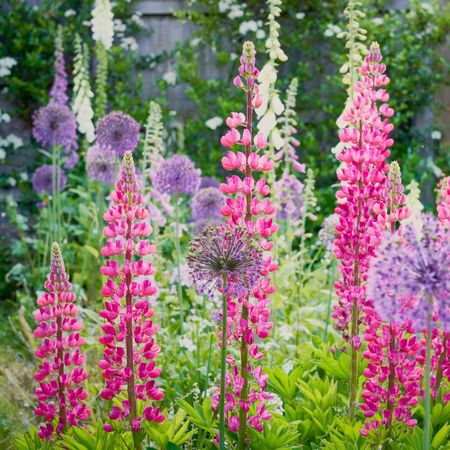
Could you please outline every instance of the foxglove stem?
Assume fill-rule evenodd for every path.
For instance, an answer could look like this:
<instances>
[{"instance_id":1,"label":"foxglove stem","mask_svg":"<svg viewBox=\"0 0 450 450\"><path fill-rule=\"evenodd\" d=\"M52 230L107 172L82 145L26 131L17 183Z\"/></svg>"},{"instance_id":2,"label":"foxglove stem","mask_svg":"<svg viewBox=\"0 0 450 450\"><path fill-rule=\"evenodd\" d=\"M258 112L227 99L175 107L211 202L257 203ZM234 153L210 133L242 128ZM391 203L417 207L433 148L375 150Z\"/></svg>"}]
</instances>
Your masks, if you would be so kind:
<instances>
[{"instance_id":1,"label":"foxglove stem","mask_svg":"<svg viewBox=\"0 0 450 450\"><path fill-rule=\"evenodd\" d=\"M220 392L219 417L219 430L220 450L225 450L225 395L226 373L227 336L227 317L228 303L226 291L227 283L227 277L224 275L223 280L222 309L222 329L221 352L221 369Z\"/></svg>"},{"instance_id":2,"label":"foxglove stem","mask_svg":"<svg viewBox=\"0 0 450 450\"><path fill-rule=\"evenodd\" d=\"M175 239L176 253L177 275L177 291L179 303L179 307L180 333L183 333L184 327L184 322L183 299L182 289L181 282L181 270L180 266L181 262L180 237L180 231L179 204L180 200L176 197L175 216L175 232L176 236Z\"/></svg>"},{"instance_id":3,"label":"foxglove stem","mask_svg":"<svg viewBox=\"0 0 450 450\"><path fill-rule=\"evenodd\" d=\"M424 450L430 450L431 434L431 350L431 338L432 340L431 331L431 314L428 314L426 332L426 354L425 356L426 360L425 365L425 386L424 415L424 424L423 447Z\"/></svg>"}]
</instances>

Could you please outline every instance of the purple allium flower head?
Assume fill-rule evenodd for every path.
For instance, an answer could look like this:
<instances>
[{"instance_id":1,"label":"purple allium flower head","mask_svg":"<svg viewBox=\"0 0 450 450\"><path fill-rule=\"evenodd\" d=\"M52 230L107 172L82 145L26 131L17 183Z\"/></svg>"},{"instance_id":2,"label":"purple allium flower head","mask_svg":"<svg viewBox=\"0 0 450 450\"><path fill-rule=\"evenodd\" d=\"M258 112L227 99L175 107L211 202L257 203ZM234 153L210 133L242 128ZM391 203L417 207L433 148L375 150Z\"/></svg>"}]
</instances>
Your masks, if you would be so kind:
<instances>
[{"instance_id":1,"label":"purple allium flower head","mask_svg":"<svg viewBox=\"0 0 450 450\"><path fill-rule=\"evenodd\" d=\"M55 76L53 84L50 93L50 100L49 104L56 104L67 105L68 100L67 91L68 84L67 79L67 75L65 67L64 53L61 49L57 49L55 53Z\"/></svg>"},{"instance_id":2,"label":"purple allium flower head","mask_svg":"<svg viewBox=\"0 0 450 450\"><path fill-rule=\"evenodd\" d=\"M198 294L204 294L213 299L217 289L223 288L223 278L227 278L226 294L241 297L247 295L256 285L261 277L261 272L264 266L263 256L261 247L257 239L245 229L240 227L232 228L226 225L216 227L208 226L203 230L202 234L191 242L187 256L187 261L191 277Z\"/></svg>"},{"instance_id":3,"label":"purple allium flower head","mask_svg":"<svg viewBox=\"0 0 450 450\"><path fill-rule=\"evenodd\" d=\"M302 211L303 203L303 195L302 195L304 187L303 183L293 176L287 173L285 173L279 181L275 182L274 187L279 204L281 208L278 212L279 217L284 220L289 219L294 221L298 219Z\"/></svg>"},{"instance_id":4,"label":"purple allium flower head","mask_svg":"<svg viewBox=\"0 0 450 450\"><path fill-rule=\"evenodd\" d=\"M128 115L119 111L114 111L99 119L97 126L97 143L103 148L111 148L113 152L122 157L126 151L134 152L139 142L139 136L140 126L138 122Z\"/></svg>"},{"instance_id":5,"label":"purple allium flower head","mask_svg":"<svg viewBox=\"0 0 450 450\"><path fill-rule=\"evenodd\" d=\"M50 165L43 165L38 168L34 171L32 178L32 183L34 190L38 193L52 194L52 189L53 167ZM65 173L61 169L60 176L60 189L61 191L65 188L67 180Z\"/></svg>"},{"instance_id":6,"label":"purple allium flower head","mask_svg":"<svg viewBox=\"0 0 450 450\"><path fill-rule=\"evenodd\" d=\"M200 170L195 168L194 164L186 155L175 155L170 158L162 160L158 165L152 177L153 184L156 190L164 194L168 194L172 195L177 194L184 194L193 195L199 189L200 183Z\"/></svg>"},{"instance_id":7,"label":"purple allium flower head","mask_svg":"<svg viewBox=\"0 0 450 450\"><path fill-rule=\"evenodd\" d=\"M76 118L72 111L65 105L54 103L38 109L33 115L33 135L37 142L45 147L62 146L68 154L77 147L76 127Z\"/></svg>"},{"instance_id":8,"label":"purple allium flower head","mask_svg":"<svg viewBox=\"0 0 450 450\"><path fill-rule=\"evenodd\" d=\"M217 188L219 188L220 185L219 181L214 178L214 177L205 176L201 178L200 189L212 187Z\"/></svg>"},{"instance_id":9,"label":"purple allium flower head","mask_svg":"<svg viewBox=\"0 0 450 450\"><path fill-rule=\"evenodd\" d=\"M446 331L450 331L450 236L449 231L432 215L424 214L422 229L418 230L411 224L401 228L402 234L386 233L379 250L379 255L372 262L370 266L367 289L368 297L372 300L377 311L383 320L393 323L399 323L407 319L411 321L415 329L419 331L426 327L428 314L438 318L442 328Z\"/></svg>"},{"instance_id":10,"label":"purple allium flower head","mask_svg":"<svg viewBox=\"0 0 450 450\"><path fill-rule=\"evenodd\" d=\"M222 221L222 216L220 210L225 203L226 197L220 190L214 187L202 188L193 196L191 204L191 211L192 215L191 218L194 223L201 228L207 224L216 225L220 224Z\"/></svg>"},{"instance_id":11,"label":"purple allium flower head","mask_svg":"<svg viewBox=\"0 0 450 450\"><path fill-rule=\"evenodd\" d=\"M88 150L86 156L86 169L88 174L91 179L108 184L114 184L115 154L110 148L103 148L97 144L93 144Z\"/></svg>"},{"instance_id":12,"label":"purple allium flower head","mask_svg":"<svg viewBox=\"0 0 450 450\"><path fill-rule=\"evenodd\" d=\"M64 163L64 168L70 169L74 167L78 162L79 160L79 156L77 152L76 151L72 151L66 158L66 159Z\"/></svg>"}]
</instances>

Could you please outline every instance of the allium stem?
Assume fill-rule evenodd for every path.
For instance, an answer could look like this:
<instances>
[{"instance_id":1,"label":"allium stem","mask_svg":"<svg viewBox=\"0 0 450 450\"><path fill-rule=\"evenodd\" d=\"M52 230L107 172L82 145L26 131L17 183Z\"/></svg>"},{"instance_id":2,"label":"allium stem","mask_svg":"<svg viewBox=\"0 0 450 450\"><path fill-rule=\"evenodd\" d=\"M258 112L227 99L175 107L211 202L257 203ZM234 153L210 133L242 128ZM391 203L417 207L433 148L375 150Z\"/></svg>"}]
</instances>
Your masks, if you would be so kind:
<instances>
[{"instance_id":1,"label":"allium stem","mask_svg":"<svg viewBox=\"0 0 450 450\"><path fill-rule=\"evenodd\" d=\"M241 376L243 379L243 384L241 394L241 399L243 403L247 403L248 399L248 347L243 334L241 340L241 346L240 350L241 358ZM247 415L245 409L241 406L239 414L240 424L239 430L238 447L239 450L244 450L246 446L246 437ZM242 310L242 318L244 321L248 321L248 310L247 306L243 305Z\"/></svg>"},{"instance_id":2,"label":"allium stem","mask_svg":"<svg viewBox=\"0 0 450 450\"><path fill-rule=\"evenodd\" d=\"M133 339L133 327L132 320L133 301L131 293L132 273L128 272L125 277L126 289L126 308L127 312L130 316L126 323L126 354L127 367L129 370L130 376L127 382L127 388L130 411L129 417L130 421L130 425L132 433L135 450L141 450L142 446L138 435L133 428L133 421L137 416L135 381ZM127 240L131 240L132 221L128 218L127 223ZM127 250L125 256L125 260L131 264L132 259L131 250Z\"/></svg>"},{"instance_id":3,"label":"allium stem","mask_svg":"<svg viewBox=\"0 0 450 450\"><path fill-rule=\"evenodd\" d=\"M424 411L425 409L424 418L424 424L423 447L424 450L430 450L431 434L431 338L432 340L431 331L431 314L428 314L426 332L426 342L425 375L425 392Z\"/></svg>"},{"instance_id":4,"label":"allium stem","mask_svg":"<svg viewBox=\"0 0 450 450\"><path fill-rule=\"evenodd\" d=\"M180 263L181 259L180 240L180 232L179 203L179 199L176 199L175 212L175 239L176 253L177 275L177 291L179 303L179 307L180 333L183 333L184 327L184 322L183 299L182 289L181 282L181 272Z\"/></svg>"},{"instance_id":5,"label":"allium stem","mask_svg":"<svg viewBox=\"0 0 450 450\"><path fill-rule=\"evenodd\" d=\"M222 329L221 352L221 368L220 391L219 418L219 430L220 450L225 450L225 393L226 375L227 333L227 316L228 302L226 293L227 277L224 275L223 280L222 309Z\"/></svg>"}]
</instances>

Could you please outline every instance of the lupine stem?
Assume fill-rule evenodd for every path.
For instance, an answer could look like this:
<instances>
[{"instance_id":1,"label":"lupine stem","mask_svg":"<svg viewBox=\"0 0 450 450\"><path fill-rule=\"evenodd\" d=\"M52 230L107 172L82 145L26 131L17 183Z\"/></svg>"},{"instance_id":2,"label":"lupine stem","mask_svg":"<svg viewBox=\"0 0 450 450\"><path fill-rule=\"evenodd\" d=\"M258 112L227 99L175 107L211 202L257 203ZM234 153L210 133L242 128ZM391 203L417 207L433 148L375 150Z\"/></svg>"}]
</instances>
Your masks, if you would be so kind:
<instances>
[{"instance_id":1,"label":"lupine stem","mask_svg":"<svg viewBox=\"0 0 450 450\"><path fill-rule=\"evenodd\" d=\"M227 296L225 292L226 289L227 279L224 275L223 282L222 309L222 329L221 352L221 368L220 391L219 418L219 430L220 450L225 450L225 382L226 374L227 332L227 311L228 305Z\"/></svg>"},{"instance_id":2,"label":"lupine stem","mask_svg":"<svg viewBox=\"0 0 450 450\"><path fill-rule=\"evenodd\" d=\"M64 392L64 388L62 380L64 379L64 351L63 347L62 324L62 316L58 316L56 321L57 327L57 336L58 349L57 354L59 362L57 383L58 387L59 405L59 425L63 424L59 431L60 433L64 431L66 424L66 401ZM58 294L56 294L56 304L59 304L58 298Z\"/></svg>"},{"instance_id":3,"label":"lupine stem","mask_svg":"<svg viewBox=\"0 0 450 450\"><path fill-rule=\"evenodd\" d=\"M134 355L133 344L133 320L131 312L133 308L131 290L132 276L131 272L128 272L125 277L126 289L126 306L127 312L130 316L126 323L126 353L127 367L131 374L127 382L128 399L130 408L130 412L129 416L130 420L130 424L132 431L134 446L136 450L141 450L142 446L138 434L133 429L133 421L137 416L136 392L135 387L134 360L133 353ZM127 221L127 240L131 239L132 222L130 218ZM130 250L126 250L125 259L131 263L132 256Z\"/></svg>"},{"instance_id":4,"label":"lupine stem","mask_svg":"<svg viewBox=\"0 0 450 450\"><path fill-rule=\"evenodd\" d=\"M247 403L248 399L248 349L244 334L241 338L241 346L240 350L241 358L241 376L243 379L243 384L241 394L241 399L243 403ZM239 413L240 425L239 429L238 450L244 450L246 446L246 436L247 414L242 405ZM248 319L248 308L243 304L242 313L242 319L247 322Z\"/></svg>"},{"instance_id":5,"label":"lupine stem","mask_svg":"<svg viewBox=\"0 0 450 450\"><path fill-rule=\"evenodd\" d=\"M177 290L179 303L179 307L180 333L183 333L184 325L183 297L182 293L181 278L181 274L180 263L181 259L180 240L179 207L179 201L177 198L176 202L175 213L175 232L176 236L175 240L176 250L177 277Z\"/></svg>"},{"instance_id":6,"label":"lupine stem","mask_svg":"<svg viewBox=\"0 0 450 450\"><path fill-rule=\"evenodd\" d=\"M448 333L444 333L443 340L443 348L442 352L439 357L438 364L436 372L436 382L435 386L436 392L435 401L436 401L438 397L443 375L443 364L446 357L449 334Z\"/></svg>"},{"instance_id":7,"label":"lupine stem","mask_svg":"<svg viewBox=\"0 0 450 450\"><path fill-rule=\"evenodd\" d=\"M425 382L424 421L423 450L430 450L431 432L431 316L432 315L428 314L426 332L426 342L425 375Z\"/></svg>"},{"instance_id":8,"label":"lupine stem","mask_svg":"<svg viewBox=\"0 0 450 450\"><path fill-rule=\"evenodd\" d=\"M388 358L389 360L389 372L387 394L386 402L389 415L387 427L387 435L385 441L383 445L383 449L386 450L390 448L392 425L392 416L394 407L394 403L390 399L391 392L393 391L395 384L395 369L392 363L392 356L396 348L395 329L394 325L390 325L389 329L390 339Z\"/></svg>"}]
</instances>

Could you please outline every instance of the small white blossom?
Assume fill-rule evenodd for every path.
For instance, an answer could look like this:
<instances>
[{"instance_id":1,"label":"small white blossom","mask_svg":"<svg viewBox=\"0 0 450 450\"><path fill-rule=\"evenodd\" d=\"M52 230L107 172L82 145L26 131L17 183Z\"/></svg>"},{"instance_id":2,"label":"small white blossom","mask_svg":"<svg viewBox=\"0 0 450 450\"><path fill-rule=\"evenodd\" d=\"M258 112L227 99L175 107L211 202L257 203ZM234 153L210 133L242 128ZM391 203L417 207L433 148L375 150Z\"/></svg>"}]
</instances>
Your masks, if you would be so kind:
<instances>
[{"instance_id":1,"label":"small white blossom","mask_svg":"<svg viewBox=\"0 0 450 450\"><path fill-rule=\"evenodd\" d=\"M205 125L209 128L213 130L217 129L223 122L223 120L221 117L215 116L205 122Z\"/></svg>"},{"instance_id":2,"label":"small white blossom","mask_svg":"<svg viewBox=\"0 0 450 450\"><path fill-rule=\"evenodd\" d=\"M7 183L12 187L14 187L18 184L17 183L16 179L12 177L8 177L7 179Z\"/></svg>"},{"instance_id":3,"label":"small white blossom","mask_svg":"<svg viewBox=\"0 0 450 450\"><path fill-rule=\"evenodd\" d=\"M0 148L0 160L4 160L6 157L6 151L2 148Z\"/></svg>"},{"instance_id":4,"label":"small white blossom","mask_svg":"<svg viewBox=\"0 0 450 450\"><path fill-rule=\"evenodd\" d=\"M293 362L292 360L288 360L282 367L282 370L286 373L290 373L292 371L293 367Z\"/></svg>"},{"instance_id":5,"label":"small white blossom","mask_svg":"<svg viewBox=\"0 0 450 450\"><path fill-rule=\"evenodd\" d=\"M176 81L176 73L172 71L168 71L170 72L166 72L163 76L163 80L167 82L167 84L171 85L175 85Z\"/></svg>"},{"instance_id":6,"label":"small white blossom","mask_svg":"<svg viewBox=\"0 0 450 450\"><path fill-rule=\"evenodd\" d=\"M431 132L431 138L434 140L441 140L442 136L442 134L439 130L435 130Z\"/></svg>"},{"instance_id":7,"label":"small white blossom","mask_svg":"<svg viewBox=\"0 0 450 450\"><path fill-rule=\"evenodd\" d=\"M69 9L65 11L64 16L66 17L70 17L75 15L76 13L76 11L72 9Z\"/></svg>"},{"instance_id":8,"label":"small white blossom","mask_svg":"<svg viewBox=\"0 0 450 450\"><path fill-rule=\"evenodd\" d=\"M258 31L256 33L256 38L259 39L264 39L266 36L266 34L264 30L262 29L258 29Z\"/></svg>"},{"instance_id":9,"label":"small white blossom","mask_svg":"<svg viewBox=\"0 0 450 450\"><path fill-rule=\"evenodd\" d=\"M145 25L141 17L142 17L142 13L139 11L132 15L131 20L133 23L140 27L144 27Z\"/></svg>"},{"instance_id":10,"label":"small white blossom","mask_svg":"<svg viewBox=\"0 0 450 450\"><path fill-rule=\"evenodd\" d=\"M380 17L376 17L372 19L372 23L376 25L382 25L384 23L384 19Z\"/></svg>"},{"instance_id":11,"label":"small white blossom","mask_svg":"<svg viewBox=\"0 0 450 450\"><path fill-rule=\"evenodd\" d=\"M121 40L121 42L120 46L126 50L135 51L139 50L138 49L138 44L135 38L131 36L130 37L126 37Z\"/></svg>"},{"instance_id":12,"label":"small white blossom","mask_svg":"<svg viewBox=\"0 0 450 450\"><path fill-rule=\"evenodd\" d=\"M295 17L297 18L295 19L301 20L305 17L305 13L304 12L300 12L298 13L297 13Z\"/></svg>"},{"instance_id":13,"label":"small white blossom","mask_svg":"<svg viewBox=\"0 0 450 450\"><path fill-rule=\"evenodd\" d=\"M21 172L20 175L21 180L23 181L27 181L29 177L28 178L28 173L26 172Z\"/></svg>"},{"instance_id":14,"label":"small white blossom","mask_svg":"<svg viewBox=\"0 0 450 450\"><path fill-rule=\"evenodd\" d=\"M245 35L249 32L256 32L258 28L257 23L253 20L249 20L251 21L244 21L240 24L239 28L239 32L241 35Z\"/></svg>"},{"instance_id":15,"label":"small white blossom","mask_svg":"<svg viewBox=\"0 0 450 450\"><path fill-rule=\"evenodd\" d=\"M278 332L282 338L286 339L284 340L289 340L293 338L294 336L291 326L287 324L283 324L283 325L279 327Z\"/></svg>"},{"instance_id":16,"label":"small white blossom","mask_svg":"<svg viewBox=\"0 0 450 450\"><path fill-rule=\"evenodd\" d=\"M196 350L196 346L193 342L191 338L187 337L184 337L179 340L179 344L181 348L184 348L188 350L188 351L192 351Z\"/></svg>"},{"instance_id":17,"label":"small white blossom","mask_svg":"<svg viewBox=\"0 0 450 450\"><path fill-rule=\"evenodd\" d=\"M4 58L0 58L0 78L3 77L8 76L11 74L11 70L10 70L13 66L17 64L17 61L10 57L2 57Z\"/></svg>"}]
</instances>

